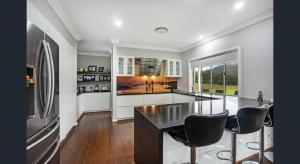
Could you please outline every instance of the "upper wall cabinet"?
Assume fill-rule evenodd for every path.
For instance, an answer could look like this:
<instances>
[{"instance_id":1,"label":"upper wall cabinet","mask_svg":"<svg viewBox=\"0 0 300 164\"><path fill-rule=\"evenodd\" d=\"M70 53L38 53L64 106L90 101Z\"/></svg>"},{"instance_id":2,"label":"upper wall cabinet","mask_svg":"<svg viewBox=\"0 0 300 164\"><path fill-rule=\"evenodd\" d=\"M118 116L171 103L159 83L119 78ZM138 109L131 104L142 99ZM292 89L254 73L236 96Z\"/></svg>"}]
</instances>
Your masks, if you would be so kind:
<instances>
[{"instance_id":1,"label":"upper wall cabinet","mask_svg":"<svg viewBox=\"0 0 300 164\"><path fill-rule=\"evenodd\" d=\"M135 72L134 74L134 57L120 56L118 56L118 76L134 76Z\"/></svg>"},{"instance_id":2,"label":"upper wall cabinet","mask_svg":"<svg viewBox=\"0 0 300 164\"><path fill-rule=\"evenodd\" d=\"M167 61L166 68L166 76L169 77L181 77L181 61L179 60L168 59Z\"/></svg>"}]
</instances>

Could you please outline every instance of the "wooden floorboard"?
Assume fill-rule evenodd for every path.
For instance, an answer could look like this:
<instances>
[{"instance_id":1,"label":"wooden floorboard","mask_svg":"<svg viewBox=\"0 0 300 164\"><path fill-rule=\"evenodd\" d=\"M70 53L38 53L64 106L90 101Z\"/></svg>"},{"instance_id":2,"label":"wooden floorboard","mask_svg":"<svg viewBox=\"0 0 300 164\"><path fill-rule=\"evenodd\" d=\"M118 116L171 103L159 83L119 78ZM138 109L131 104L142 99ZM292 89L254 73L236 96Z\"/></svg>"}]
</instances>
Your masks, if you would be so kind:
<instances>
[{"instance_id":1,"label":"wooden floorboard","mask_svg":"<svg viewBox=\"0 0 300 164\"><path fill-rule=\"evenodd\" d=\"M74 131L62 148L61 153L61 158L60 163L63 164L129 164L133 163L133 121L128 121L124 123L112 123L110 113L94 113L92 114L87 114L82 117L78 126Z\"/></svg>"},{"instance_id":2,"label":"wooden floorboard","mask_svg":"<svg viewBox=\"0 0 300 164\"><path fill-rule=\"evenodd\" d=\"M85 114L82 116L78 125L73 131L71 135L61 148L60 160L60 164L133 164L134 142L133 144L134 138L133 132L134 130L133 120L129 120L112 123L111 117L111 113L95 113L91 114ZM259 155L255 155L250 158L252 160L257 160ZM264 164L271 164L271 163L264 159Z\"/></svg>"}]
</instances>

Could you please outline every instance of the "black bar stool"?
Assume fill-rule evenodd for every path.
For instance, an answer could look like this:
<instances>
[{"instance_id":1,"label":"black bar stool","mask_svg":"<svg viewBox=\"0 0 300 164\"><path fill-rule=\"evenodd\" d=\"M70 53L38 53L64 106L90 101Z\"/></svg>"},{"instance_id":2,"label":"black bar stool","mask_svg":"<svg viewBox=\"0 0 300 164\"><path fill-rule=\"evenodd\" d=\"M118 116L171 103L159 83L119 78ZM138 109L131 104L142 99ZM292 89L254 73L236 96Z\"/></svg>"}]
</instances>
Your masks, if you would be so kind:
<instances>
[{"instance_id":1,"label":"black bar stool","mask_svg":"<svg viewBox=\"0 0 300 164\"><path fill-rule=\"evenodd\" d=\"M192 147L191 148L191 164L196 164L196 147L208 146L217 142L220 140L223 134L226 122L229 112L228 110L225 111L219 114L211 115L191 115L186 118L184 124L184 129L173 130L169 132L169 135L177 141L182 143L186 146Z\"/></svg>"},{"instance_id":2,"label":"black bar stool","mask_svg":"<svg viewBox=\"0 0 300 164\"><path fill-rule=\"evenodd\" d=\"M273 104L269 106L269 110L265 118L261 131L262 139L260 143L259 142L248 142L246 145L247 148L254 150L259 150L260 152L260 156L261 156L260 160L262 157L263 154L269 161L273 162L273 152L270 151L264 152L265 149L264 144L259 144L262 143L264 143L264 128L267 127L274 127L273 120L273 112L274 106ZM254 148L248 145L251 144L255 144L259 145L259 148Z\"/></svg>"},{"instance_id":3,"label":"black bar stool","mask_svg":"<svg viewBox=\"0 0 300 164\"><path fill-rule=\"evenodd\" d=\"M268 127L274 127L274 122L273 115L274 109L274 105L271 105L269 109L269 112L265 121L265 126ZM273 163L274 161L273 156L273 152L269 151L265 151L267 152L264 152L264 157L266 158Z\"/></svg>"},{"instance_id":4,"label":"black bar stool","mask_svg":"<svg viewBox=\"0 0 300 164\"><path fill-rule=\"evenodd\" d=\"M225 129L232 134L231 143L231 150L225 150L219 151L216 155L218 159L225 160L231 160L232 164L236 164L236 138L237 134L248 134L256 132L260 130L263 125L264 120L268 111L268 108L261 108L247 107L243 107L238 111L236 115L227 117L227 120ZM220 157L220 153L225 153L227 152L231 153L232 157L231 159L227 158Z\"/></svg>"}]
</instances>

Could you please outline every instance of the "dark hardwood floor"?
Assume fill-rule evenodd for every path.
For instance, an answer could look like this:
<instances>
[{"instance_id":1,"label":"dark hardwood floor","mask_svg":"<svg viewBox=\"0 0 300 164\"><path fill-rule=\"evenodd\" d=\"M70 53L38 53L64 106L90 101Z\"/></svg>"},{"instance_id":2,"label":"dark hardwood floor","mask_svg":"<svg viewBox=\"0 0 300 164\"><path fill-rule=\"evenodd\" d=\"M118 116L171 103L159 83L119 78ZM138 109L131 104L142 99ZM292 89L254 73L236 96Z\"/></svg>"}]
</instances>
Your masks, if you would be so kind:
<instances>
[{"instance_id":1,"label":"dark hardwood floor","mask_svg":"<svg viewBox=\"0 0 300 164\"><path fill-rule=\"evenodd\" d=\"M62 147L60 157L60 164L133 164L133 155L134 151L133 134L133 121L123 121L116 123L112 123L111 120L110 113L87 113L81 118L80 122L71 135ZM248 158L251 159L257 159L257 155ZM264 159L264 164L271 164L271 163Z\"/></svg>"},{"instance_id":2,"label":"dark hardwood floor","mask_svg":"<svg viewBox=\"0 0 300 164\"><path fill-rule=\"evenodd\" d=\"M62 146L60 164L129 164L133 163L133 121L126 121L119 123L112 123L111 120L110 113L93 113L89 114L85 114L81 119L79 124L63 147Z\"/></svg>"}]
</instances>

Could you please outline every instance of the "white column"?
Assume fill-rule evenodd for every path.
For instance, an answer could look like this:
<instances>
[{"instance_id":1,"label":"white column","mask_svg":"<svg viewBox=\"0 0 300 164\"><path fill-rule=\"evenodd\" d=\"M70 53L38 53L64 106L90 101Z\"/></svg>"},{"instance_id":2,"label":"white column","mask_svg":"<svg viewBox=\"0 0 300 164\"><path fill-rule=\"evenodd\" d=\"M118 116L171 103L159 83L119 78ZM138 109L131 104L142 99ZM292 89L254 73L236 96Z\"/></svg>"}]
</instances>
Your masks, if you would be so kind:
<instances>
[{"instance_id":1,"label":"white column","mask_svg":"<svg viewBox=\"0 0 300 164\"><path fill-rule=\"evenodd\" d=\"M111 81L111 98L112 118L112 122L116 122L117 120L116 106L117 96L117 80L118 66L117 49L117 45L119 42L119 40L115 39L111 39L112 46L111 61L111 67L112 72Z\"/></svg>"}]
</instances>

